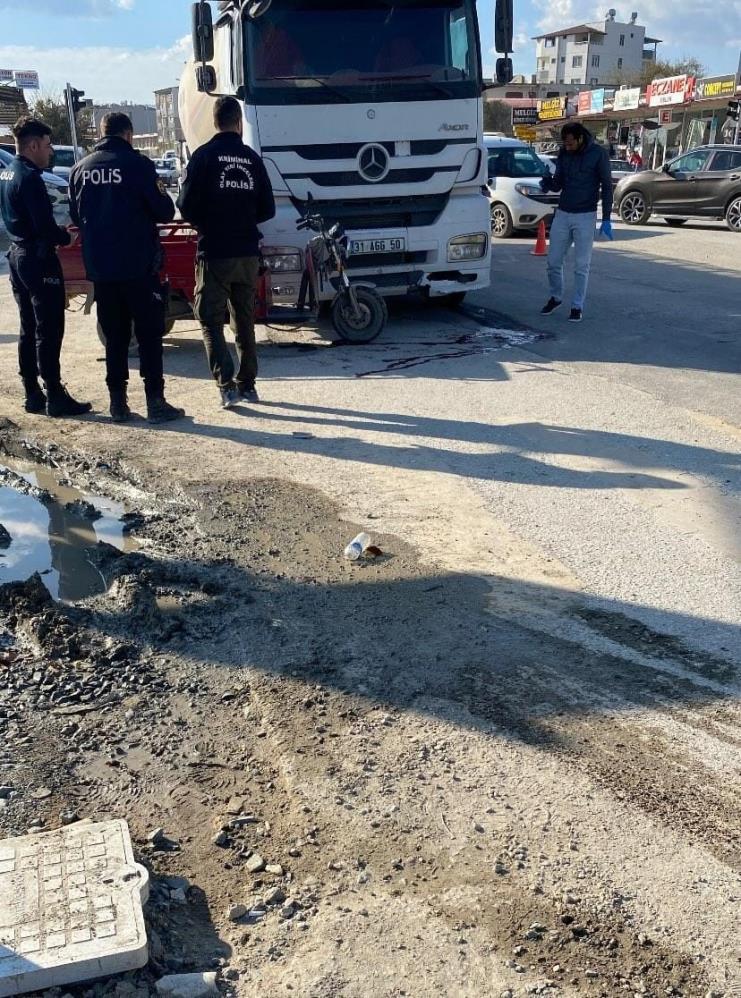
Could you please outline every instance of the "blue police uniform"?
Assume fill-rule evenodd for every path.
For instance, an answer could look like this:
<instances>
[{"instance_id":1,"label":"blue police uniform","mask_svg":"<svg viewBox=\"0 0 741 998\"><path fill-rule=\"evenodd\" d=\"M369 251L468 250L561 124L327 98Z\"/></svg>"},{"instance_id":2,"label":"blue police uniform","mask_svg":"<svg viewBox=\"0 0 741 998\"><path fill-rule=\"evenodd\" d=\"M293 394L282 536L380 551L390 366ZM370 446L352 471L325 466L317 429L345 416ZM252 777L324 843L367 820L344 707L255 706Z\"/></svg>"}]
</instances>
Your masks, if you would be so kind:
<instances>
[{"instance_id":1,"label":"blue police uniform","mask_svg":"<svg viewBox=\"0 0 741 998\"><path fill-rule=\"evenodd\" d=\"M83 254L88 277L94 284L98 317L106 342L106 381L113 400L114 393L125 393L129 376L128 351L133 329L139 347L140 373L143 379L148 403L162 398L164 389L162 343L165 328L166 298L159 276L163 258L157 224L173 221L175 205L159 183L154 163L135 150L123 137L107 137L96 145L94 152L76 165L70 178L71 216L83 234Z\"/></svg>"},{"instance_id":2,"label":"blue police uniform","mask_svg":"<svg viewBox=\"0 0 741 998\"><path fill-rule=\"evenodd\" d=\"M9 261L11 286L20 314L19 366L26 393L28 411L42 411L45 403L37 381L41 375L48 392L61 392L60 356L64 332L66 302L62 270L56 251L57 246L69 245L71 239L70 234L56 223L51 202L42 177L42 171L20 154L0 174L0 211L10 239ZM34 408L30 408L34 398L41 400Z\"/></svg>"}]
</instances>

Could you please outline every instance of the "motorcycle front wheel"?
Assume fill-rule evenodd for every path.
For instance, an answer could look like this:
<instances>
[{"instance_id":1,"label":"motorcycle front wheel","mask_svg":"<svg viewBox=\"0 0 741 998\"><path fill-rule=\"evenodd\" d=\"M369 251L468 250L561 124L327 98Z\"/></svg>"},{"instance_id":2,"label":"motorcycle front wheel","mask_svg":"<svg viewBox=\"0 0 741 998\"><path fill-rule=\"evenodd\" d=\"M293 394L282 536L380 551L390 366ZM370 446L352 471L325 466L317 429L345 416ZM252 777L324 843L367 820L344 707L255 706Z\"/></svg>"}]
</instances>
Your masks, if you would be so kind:
<instances>
[{"instance_id":1,"label":"motorcycle front wheel","mask_svg":"<svg viewBox=\"0 0 741 998\"><path fill-rule=\"evenodd\" d=\"M373 341L382 331L388 319L388 310L385 300L373 289L355 286L354 291L357 301L358 309L356 313L349 295L345 292L340 292L332 303L331 312L333 326L339 338L344 342L352 344L364 344Z\"/></svg>"}]
</instances>

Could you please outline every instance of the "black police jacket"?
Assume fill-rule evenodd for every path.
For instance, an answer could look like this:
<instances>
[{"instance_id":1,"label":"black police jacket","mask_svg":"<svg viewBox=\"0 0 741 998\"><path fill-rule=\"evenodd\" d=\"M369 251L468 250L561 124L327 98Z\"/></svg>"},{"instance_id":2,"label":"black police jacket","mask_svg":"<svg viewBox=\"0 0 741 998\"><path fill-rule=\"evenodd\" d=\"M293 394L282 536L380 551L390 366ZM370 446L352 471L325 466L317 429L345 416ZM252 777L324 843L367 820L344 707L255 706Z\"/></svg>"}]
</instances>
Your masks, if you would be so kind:
<instances>
[{"instance_id":1,"label":"black police jacket","mask_svg":"<svg viewBox=\"0 0 741 998\"><path fill-rule=\"evenodd\" d=\"M84 159L73 169L70 179L71 214L73 222L82 229L84 258L88 279L99 282L124 282L144 279L158 272L162 261L162 253L157 224L171 222L175 214L175 205L158 181L154 163L136 150L122 137L110 137L97 144L93 153Z\"/></svg>"},{"instance_id":2,"label":"black police jacket","mask_svg":"<svg viewBox=\"0 0 741 998\"><path fill-rule=\"evenodd\" d=\"M56 246L68 246L72 238L67 230L59 226L54 219L52 203L42 177L42 171L23 156L16 156L8 166L0 170L0 214L8 232L11 243L44 257L52 253Z\"/></svg>"},{"instance_id":3,"label":"black police jacket","mask_svg":"<svg viewBox=\"0 0 741 998\"><path fill-rule=\"evenodd\" d=\"M275 202L266 169L259 155L242 141L236 132L218 133L207 143L196 150L189 162L178 203L182 217L196 228L199 234L198 253L201 258L219 259L258 255L260 235L257 225L275 216Z\"/></svg>"}]
</instances>

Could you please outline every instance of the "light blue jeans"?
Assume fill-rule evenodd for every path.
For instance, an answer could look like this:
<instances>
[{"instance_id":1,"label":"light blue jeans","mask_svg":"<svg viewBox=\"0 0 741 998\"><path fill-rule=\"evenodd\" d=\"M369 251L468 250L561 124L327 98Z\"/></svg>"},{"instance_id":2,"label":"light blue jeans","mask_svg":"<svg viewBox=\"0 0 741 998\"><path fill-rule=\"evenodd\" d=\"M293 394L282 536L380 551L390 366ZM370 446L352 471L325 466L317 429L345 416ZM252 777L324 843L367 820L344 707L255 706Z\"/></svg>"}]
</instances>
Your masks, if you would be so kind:
<instances>
[{"instance_id":1,"label":"light blue jeans","mask_svg":"<svg viewBox=\"0 0 741 998\"><path fill-rule=\"evenodd\" d=\"M564 283L563 272L565 259L570 246L574 244L574 288L572 300L572 308L583 309L587 287L598 212L570 213L557 209L550 231L547 270L551 297L563 302Z\"/></svg>"}]
</instances>

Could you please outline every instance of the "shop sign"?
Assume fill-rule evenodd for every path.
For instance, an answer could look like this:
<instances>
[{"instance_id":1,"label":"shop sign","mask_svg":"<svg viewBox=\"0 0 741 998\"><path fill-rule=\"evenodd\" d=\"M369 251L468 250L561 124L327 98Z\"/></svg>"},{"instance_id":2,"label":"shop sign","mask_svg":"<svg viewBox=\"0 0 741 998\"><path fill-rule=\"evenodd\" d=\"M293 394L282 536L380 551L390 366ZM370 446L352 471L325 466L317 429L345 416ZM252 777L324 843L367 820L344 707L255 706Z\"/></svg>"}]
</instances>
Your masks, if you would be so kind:
<instances>
[{"instance_id":1,"label":"shop sign","mask_svg":"<svg viewBox=\"0 0 741 998\"><path fill-rule=\"evenodd\" d=\"M579 115L589 114L591 107L591 91L587 91L585 92L580 92L577 99L578 101L577 110Z\"/></svg>"},{"instance_id":2,"label":"shop sign","mask_svg":"<svg viewBox=\"0 0 741 998\"><path fill-rule=\"evenodd\" d=\"M557 120L565 117L566 105L566 97L555 97L539 100L537 108L539 121Z\"/></svg>"},{"instance_id":3,"label":"shop sign","mask_svg":"<svg viewBox=\"0 0 741 998\"><path fill-rule=\"evenodd\" d=\"M701 79L697 81L695 91L695 99L698 100L733 97L736 91L736 78L733 74L729 76L720 76Z\"/></svg>"},{"instance_id":4,"label":"shop sign","mask_svg":"<svg viewBox=\"0 0 741 998\"><path fill-rule=\"evenodd\" d=\"M4 83L13 82L14 80L14 71L7 69L0 69L0 82Z\"/></svg>"},{"instance_id":5,"label":"shop sign","mask_svg":"<svg viewBox=\"0 0 741 998\"><path fill-rule=\"evenodd\" d=\"M663 126L668 125L672 123L672 111L669 109L662 109L659 111L658 120L659 124Z\"/></svg>"},{"instance_id":6,"label":"shop sign","mask_svg":"<svg viewBox=\"0 0 741 998\"><path fill-rule=\"evenodd\" d=\"M37 71L16 71L14 75L16 87L25 90L39 89L39 77Z\"/></svg>"},{"instance_id":7,"label":"shop sign","mask_svg":"<svg viewBox=\"0 0 741 998\"><path fill-rule=\"evenodd\" d=\"M639 108L641 89L637 87L635 88L620 89L615 92L614 103L614 110L630 110Z\"/></svg>"},{"instance_id":8,"label":"shop sign","mask_svg":"<svg viewBox=\"0 0 741 998\"><path fill-rule=\"evenodd\" d=\"M538 107L534 104L530 107L512 107L512 127L521 125L524 126L531 126L537 124L538 120Z\"/></svg>"},{"instance_id":9,"label":"shop sign","mask_svg":"<svg viewBox=\"0 0 741 998\"><path fill-rule=\"evenodd\" d=\"M648 87L648 101L650 107L657 107L669 105L680 105L690 102L693 98L695 86L695 76L683 75L654 80Z\"/></svg>"}]
</instances>

